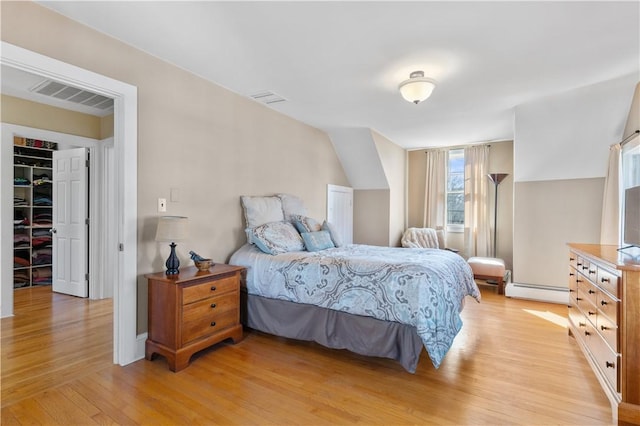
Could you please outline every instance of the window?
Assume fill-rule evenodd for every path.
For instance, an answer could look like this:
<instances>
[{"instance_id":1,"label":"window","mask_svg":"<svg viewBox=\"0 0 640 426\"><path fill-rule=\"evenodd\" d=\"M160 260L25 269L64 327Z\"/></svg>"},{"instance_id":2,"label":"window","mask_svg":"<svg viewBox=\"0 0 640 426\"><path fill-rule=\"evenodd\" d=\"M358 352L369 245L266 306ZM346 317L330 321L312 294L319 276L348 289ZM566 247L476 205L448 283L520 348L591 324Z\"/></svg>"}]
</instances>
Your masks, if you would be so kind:
<instances>
[{"instance_id":1,"label":"window","mask_svg":"<svg viewBox=\"0 0 640 426\"><path fill-rule=\"evenodd\" d=\"M453 149L448 151L447 174L446 208L447 224L447 231L452 232L464 232L464 149Z\"/></svg>"}]
</instances>

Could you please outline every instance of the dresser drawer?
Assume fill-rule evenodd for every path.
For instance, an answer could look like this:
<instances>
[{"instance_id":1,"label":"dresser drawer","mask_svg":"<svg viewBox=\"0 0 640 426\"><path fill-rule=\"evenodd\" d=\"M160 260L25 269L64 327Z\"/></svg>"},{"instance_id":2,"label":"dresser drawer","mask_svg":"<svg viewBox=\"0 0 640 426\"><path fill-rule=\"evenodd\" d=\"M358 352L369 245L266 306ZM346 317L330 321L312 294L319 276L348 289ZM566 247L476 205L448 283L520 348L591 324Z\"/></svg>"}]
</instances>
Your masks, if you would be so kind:
<instances>
[{"instance_id":1,"label":"dresser drawer","mask_svg":"<svg viewBox=\"0 0 640 426\"><path fill-rule=\"evenodd\" d=\"M597 280L597 284L604 289L614 296L619 297L618 286L618 276L605 269L601 267L598 269Z\"/></svg>"},{"instance_id":2,"label":"dresser drawer","mask_svg":"<svg viewBox=\"0 0 640 426\"><path fill-rule=\"evenodd\" d=\"M600 311L602 315L606 316L612 323L619 324L619 303L617 299L613 299L607 294L602 291L601 290L598 294L597 306Z\"/></svg>"},{"instance_id":3,"label":"dresser drawer","mask_svg":"<svg viewBox=\"0 0 640 426\"><path fill-rule=\"evenodd\" d=\"M595 336L590 334L588 347L593 356L593 360L602 373L605 377L611 388L620 393L618 372L619 366L619 359L618 354L611 350L611 348L607 345L603 339L599 337L596 332Z\"/></svg>"},{"instance_id":4,"label":"dresser drawer","mask_svg":"<svg viewBox=\"0 0 640 426\"><path fill-rule=\"evenodd\" d=\"M587 271L589 268L590 264L589 260L588 260L581 256L577 257L576 265L576 269L580 272L585 273L583 274L587 275Z\"/></svg>"},{"instance_id":5,"label":"dresser drawer","mask_svg":"<svg viewBox=\"0 0 640 426\"><path fill-rule=\"evenodd\" d=\"M577 271L573 268L575 267L569 267L569 286L570 303L575 303L575 299L577 296L578 285L577 280Z\"/></svg>"},{"instance_id":6,"label":"dresser drawer","mask_svg":"<svg viewBox=\"0 0 640 426\"><path fill-rule=\"evenodd\" d=\"M619 339L618 332L618 328L617 324L613 322L608 318L600 313L597 317L597 327L598 331L607 343L612 350L617 353L619 352L619 348L618 343Z\"/></svg>"},{"instance_id":7,"label":"dresser drawer","mask_svg":"<svg viewBox=\"0 0 640 426\"><path fill-rule=\"evenodd\" d=\"M184 286L182 300L185 305L202 299L214 296L238 289L238 282L237 277L234 275L212 281L188 286Z\"/></svg>"},{"instance_id":8,"label":"dresser drawer","mask_svg":"<svg viewBox=\"0 0 640 426\"><path fill-rule=\"evenodd\" d=\"M226 328L237 324L239 315L239 293L237 292L218 297L207 299L185 306L183 316L182 344L186 344L197 339L211 335Z\"/></svg>"}]
</instances>

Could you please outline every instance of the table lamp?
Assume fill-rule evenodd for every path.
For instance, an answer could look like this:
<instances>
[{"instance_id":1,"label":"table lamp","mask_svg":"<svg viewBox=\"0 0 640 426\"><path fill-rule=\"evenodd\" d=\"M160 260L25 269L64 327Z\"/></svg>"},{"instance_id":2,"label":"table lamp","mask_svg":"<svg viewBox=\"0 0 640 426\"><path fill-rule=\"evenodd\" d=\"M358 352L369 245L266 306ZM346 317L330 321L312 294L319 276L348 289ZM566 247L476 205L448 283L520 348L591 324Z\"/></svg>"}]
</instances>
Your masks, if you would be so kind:
<instances>
[{"instance_id":1,"label":"table lamp","mask_svg":"<svg viewBox=\"0 0 640 426\"><path fill-rule=\"evenodd\" d=\"M163 216L159 218L158 223L155 240L162 242L170 242L171 252L165 263L167 269L166 271L166 275L174 275L179 273L179 267L180 263L175 251L176 241L182 241L186 239L188 234L188 218L180 216Z\"/></svg>"}]
</instances>

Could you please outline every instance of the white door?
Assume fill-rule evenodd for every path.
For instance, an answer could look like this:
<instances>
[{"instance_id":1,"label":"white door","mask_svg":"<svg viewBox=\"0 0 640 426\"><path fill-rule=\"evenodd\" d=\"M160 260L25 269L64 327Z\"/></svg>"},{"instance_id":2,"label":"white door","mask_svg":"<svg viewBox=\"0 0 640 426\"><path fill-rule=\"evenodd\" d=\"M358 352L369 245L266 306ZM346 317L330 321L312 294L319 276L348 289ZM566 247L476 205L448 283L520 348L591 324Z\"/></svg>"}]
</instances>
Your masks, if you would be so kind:
<instances>
[{"instance_id":1,"label":"white door","mask_svg":"<svg viewBox=\"0 0 640 426\"><path fill-rule=\"evenodd\" d=\"M53 152L53 226L52 230L53 242L53 291L81 297L88 297L88 283L86 277L88 260L88 246L87 217L88 219L86 147L66 150L57 151Z\"/></svg>"},{"instance_id":2,"label":"white door","mask_svg":"<svg viewBox=\"0 0 640 426\"><path fill-rule=\"evenodd\" d=\"M329 184L327 188L327 221L333 224L341 236L344 244L352 244L353 240L353 189L348 187L339 186Z\"/></svg>"}]
</instances>

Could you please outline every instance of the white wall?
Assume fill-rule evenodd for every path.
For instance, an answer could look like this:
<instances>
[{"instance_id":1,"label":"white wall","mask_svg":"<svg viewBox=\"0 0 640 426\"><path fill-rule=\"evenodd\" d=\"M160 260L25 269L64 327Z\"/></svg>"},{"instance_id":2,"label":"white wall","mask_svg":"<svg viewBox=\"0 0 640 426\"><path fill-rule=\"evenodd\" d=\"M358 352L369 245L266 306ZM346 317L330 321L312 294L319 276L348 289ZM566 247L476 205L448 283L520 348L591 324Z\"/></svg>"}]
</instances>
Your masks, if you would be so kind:
<instances>
[{"instance_id":1,"label":"white wall","mask_svg":"<svg viewBox=\"0 0 640 426\"><path fill-rule=\"evenodd\" d=\"M621 141L635 86L639 78L636 73L613 80L607 81L555 95L517 106L515 110L515 120L514 173L516 182L601 177L606 175L607 158L610 145Z\"/></svg>"},{"instance_id":2,"label":"white wall","mask_svg":"<svg viewBox=\"0 0 640 426\"><path fill-rule=\"evenodd\" d=\"M515 111L514 172L515 176L514 195L514 216L513 279L516 283L562 287L567 286L567 243L597 243L599 238L604 178L608 161L609 145L621 141L638 75L628 75L620 78L569 91L518 106Z\"/></svg>"}]
</instances>

